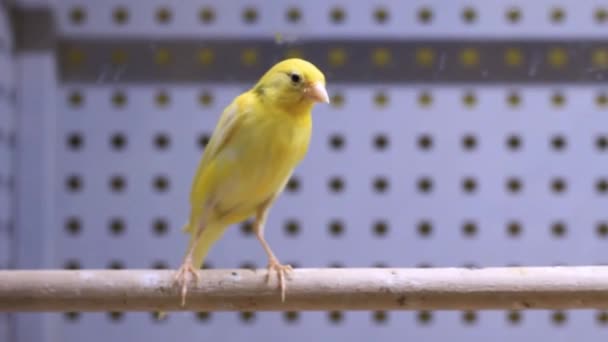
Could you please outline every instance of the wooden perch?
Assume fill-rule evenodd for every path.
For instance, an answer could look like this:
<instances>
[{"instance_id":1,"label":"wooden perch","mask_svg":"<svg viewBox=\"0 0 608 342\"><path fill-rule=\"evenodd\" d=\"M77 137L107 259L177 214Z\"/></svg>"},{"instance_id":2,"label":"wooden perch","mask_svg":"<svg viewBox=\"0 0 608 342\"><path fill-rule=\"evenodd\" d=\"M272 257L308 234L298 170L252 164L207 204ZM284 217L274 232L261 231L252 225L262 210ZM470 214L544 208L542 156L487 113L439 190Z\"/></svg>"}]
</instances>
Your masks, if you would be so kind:
<instances>
[{"instance_id":1,"label":"wooden perch","mask_svg":"<svg viewBox=\"0 0 608 342\"><path fill-rule=\"evenodd\" d=\"M178 289L172 285L173 270L32 270L0 271L0 311L167 311L189 310L194 311L363 310L432 310L529 309L580 309L585 308L608 309L608 267L509 267L477 269L447 268L415 269L348 269L296 269L288 280L286 301L282 304L274 275L269 286L265 282L266 270L201 270L201 283L190 287L185 308L181 306Z\"/></svg>"}]
</instances>

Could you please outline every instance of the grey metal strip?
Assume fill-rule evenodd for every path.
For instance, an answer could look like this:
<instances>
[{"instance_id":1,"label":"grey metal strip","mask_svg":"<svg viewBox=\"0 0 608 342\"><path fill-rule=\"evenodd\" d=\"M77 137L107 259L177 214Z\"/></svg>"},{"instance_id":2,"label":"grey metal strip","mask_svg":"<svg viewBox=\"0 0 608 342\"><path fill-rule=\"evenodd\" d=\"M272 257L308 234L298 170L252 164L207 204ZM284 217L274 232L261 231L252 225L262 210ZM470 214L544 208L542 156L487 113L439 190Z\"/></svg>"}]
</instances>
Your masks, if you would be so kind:
<instances>
[{"instance_id":1,"label":"grey metal strip","mask_svg":"<svg viewBox=\"0 0 608 342\"><path fill-rule=\"evenodd\" d=\"M217 82L253 82L270 66L290 54L297 54L318 65L332 82L377 83L408 83L412 82L447 83L501 83L512 82L535 83L604 83L608 74L608 40L366 40L326 40L304 41L292 45L278 44L272 40L186 40L182 39L160 40L142 38L138 39L94 39L82 40L60 39L57 52L60 65L60 79L64 82L144 83Z\"/></svg>"},{"instance_id":2,"label":"grey metal strip","mask_svg":"<svg viewBox=\"0 0 608 342\"><path fill-rule=\"evenodd\" d=\"M10 16L12 28L14 35L14 42L16 51L27 51L34 52L51 50L55 48L56 38L56 33L53 14L51 10L47 8L31 8L25 9L17 7L10 7Z\"/></svg>"}]
</instances>

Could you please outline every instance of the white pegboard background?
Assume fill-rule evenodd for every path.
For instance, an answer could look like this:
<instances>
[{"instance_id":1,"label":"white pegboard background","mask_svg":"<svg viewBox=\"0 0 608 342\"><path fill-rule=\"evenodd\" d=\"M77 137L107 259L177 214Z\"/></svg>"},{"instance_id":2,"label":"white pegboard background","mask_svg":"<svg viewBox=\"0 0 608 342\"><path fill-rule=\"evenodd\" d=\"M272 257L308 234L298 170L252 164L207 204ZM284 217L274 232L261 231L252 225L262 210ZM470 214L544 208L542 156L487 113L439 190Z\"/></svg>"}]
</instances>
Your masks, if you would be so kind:
<instances>
[{"instance_id":1,"label":"white pegboard background","mask_svg":"<svg viewBox=\"0 0 608 342\"><path fill-rule=\"evenodd\" d=\"M608 215L606 209L608 190L598 191L598 182L608 177L608 108L602 99L603 86L444 86L437 84L395 86L334 84L328 79L329 92L343 99L342 105L316 106L310 153L295 174L299 182L297 190L286 192L271 211L267 231L268 241L281 260L302 267L425 266L579 265L607 263ZM211 131L222 109L250 84L235 86L205 83L197 85L129 85L108 83L93 84L64 84L48 91L56 102L56 122L49 126L56 141L49 175L54 176L53 223L45 227L49 252L45 267L120 268L177 267L182 259L187 237L178 231L188 214L188 190L201 152L200 139ZM391 1L381 2L309 2L298 4L303 20L295 25L286 20L286 12L294 3L182 1L178 4L155 1L105 2L91 1L55 1L55 12L62 36L76 37L109 36L113 39L132 37L180 37L251 36L269 38L278 32L304 38L411 37L514 37L525 38L604 37L607 24L595 20L601 2L583 1L487 2ZM518 338L533 339L605 341L608 331L608 314L594 311L526 311L520 313L486 311L473 313L441 312L254 313L170 314L167 320L158 322L146 313L104 314L50 314L42 335L49 341L124 341L135 340L166 341L176 335L185 340L201 338L228 341L255 339L304 341L313 338L363 340L483 340L510 341ZM236 226L214 247L207 261L213 267L265 267L266 257L255 239ZM116 25L111 12L120 6L129 10L127 24ZM215 19L212 24L200 24L199 10L211 7ZM170 23L159 24L154 15L161 6L171 11ZM520 9L522 20L515 25L504 18L513 5ZM255 24L243 23L242 12L254 7L259 15ZM383 25L374 21L374 10L382 6L391 18ZM331 10L341 7L348 18L341 24L332 23ZM430 8L433 20L422 25L416 17L420 8ZM551 22L551 10L560 6L566 19L561 23ZM467 7L474 8L477 20L472 25L461 18ZM383 193L373 190L376 177L384 177L388 185ZM471 194L463 189L463 179L472 177L477 187ZM159 175L168 181L166 191L158 191L153 184ZM513 194L506 185L515 176L522 188ZM428 194L418 189L423 177L433 183ZM554 179L561 178L566 188L561 192L551 190ZM160 92L168 96L168 105L159 106L155 99ZM78 25L71 20L77 7L85 17ZM336 194L329 185L338 178L344 185ZM557 107L551 99L561 93L566 103ZM516 92L521 101L513 107L507 99ZM383 107L374 102L380 93L389 100ZM114 105L115 94L121 94L126 104ZM200 104L202 93L211 97L211 104ZM463 99L474 97L475 106L468 106ZM432 99L425 107L420 98Z\"/></svg>"}]
</instances>

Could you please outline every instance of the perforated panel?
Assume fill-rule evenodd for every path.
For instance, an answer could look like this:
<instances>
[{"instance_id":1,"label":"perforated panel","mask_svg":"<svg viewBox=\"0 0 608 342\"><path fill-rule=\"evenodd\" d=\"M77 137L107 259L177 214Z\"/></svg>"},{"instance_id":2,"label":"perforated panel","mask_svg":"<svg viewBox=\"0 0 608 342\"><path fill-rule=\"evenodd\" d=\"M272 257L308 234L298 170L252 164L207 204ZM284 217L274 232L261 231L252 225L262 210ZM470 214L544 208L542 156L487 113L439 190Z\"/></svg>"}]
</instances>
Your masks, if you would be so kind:
<instances>
[{"instance_id":1,"label":"perforated panel","mask_svg":"<svg viewBox=\"0 0 608 342\"><path fill-rule=\"evenodd\" d=\"M440 84L431 75L421 83L366 83L332 82L333 72L327 72L333 105L315 107L313 137L309 154L271 213L266 231L269 242L281 261L302 267L433 266L577 265L606 263L608 172L608 98L602 85L545 84L533 86L516 83L487 84ZM252 83L231 79L195 83L127 82L121 77L135 61L117 55L118 69L109 68L93 83L62 82L56 91L57 115L54 152L54 222L49 227L51 268L177 268L183 256L187 237L178 231L188 216L187 197L193 174L204 145L222 109ZM273 38L277 32L305 47L307 39L379 39L383 37L465 39L602 37L608 25L608 9L597 2L490 2L388 1L384 3L310 1L294 7L294 3L257 1L221 3L183 1L178 5L153 1L106 2L92 1L59 1L56 9L61 35L74 40L103 37L118 41L128 37L148 41L152 55L159 58L158 69L163 67L164 54L155 43L158 38ZM472 312L177 313L160 322L147 313L71 313L52 315L49 341L80 341L84 335L91 341L144 339L163 342L176 335L185 340L204 338L231 341L254 339L305 341L314 338L365 340L509 340L540 337L557 341L573 340L604 341L608 330L608 313L591 311ZM245 225L231 228L208 256L207 267L264 267L265 254ZM535 68L552 66L547 72L558 74L579 51L574 45L568 51L531 61L528 77L535 77ZM477 65L475 52L463 54L463 62L437 57L438 73L446 64L458 69ZM60 73L85 61L90 52L83 48L59 61ZM608 66L608 53L602 50L586 62L600 77ZM314 52L321 63L350 62L338 54ZM251 57L244 39L241 59L246 66ZM515 61L497 54L489 56L497 64ZM221 70L226 65L217 60L213 66ZM259 61L267 67L272 61Z\"/></svg>"},{"instance_id":2,"label":"perforated panel","mask_svg":"<svg viewBox=\"0 0 608 342\"><path fill-rule=\"evenodd\" d=\"M13 227L13 167L14 113L14 101L12 41L12 35L4 7L0 5L0 269L5 269L10 267L12 248L14 244L12 231ZM9 340L10 333L9 324L9 315L0 313L0 340Z\"/></svg>"}]
</instances>

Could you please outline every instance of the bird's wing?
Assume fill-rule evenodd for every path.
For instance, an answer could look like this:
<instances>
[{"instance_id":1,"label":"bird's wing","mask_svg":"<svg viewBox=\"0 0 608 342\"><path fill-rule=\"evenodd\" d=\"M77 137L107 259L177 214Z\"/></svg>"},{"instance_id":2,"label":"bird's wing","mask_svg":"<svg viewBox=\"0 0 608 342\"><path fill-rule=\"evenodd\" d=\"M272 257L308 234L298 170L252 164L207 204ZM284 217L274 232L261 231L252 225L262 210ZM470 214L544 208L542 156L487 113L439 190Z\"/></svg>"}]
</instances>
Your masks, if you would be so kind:
<instances>
[{"instance_id":1,"label":"bird's wing","mask_svg":"<svg viewBox=\"0 0 608 342\"><path fill-rule=\"evenodd\" d=\"M243 97L238 97L223 112L215 128L211 138L205 149L198 166L192 187L191 194L191 201L201 201L201 195L205 196L204 192L207 187L202 184L205 179L204 174L210 166L212 162L218 155L228 144L239 128L247 111L243 107Z\"/></svg>"}]
</instances>

